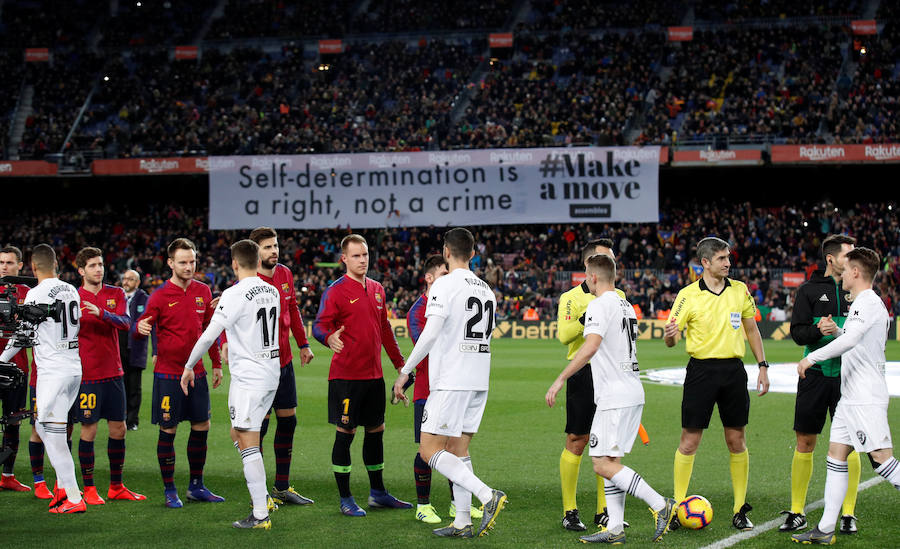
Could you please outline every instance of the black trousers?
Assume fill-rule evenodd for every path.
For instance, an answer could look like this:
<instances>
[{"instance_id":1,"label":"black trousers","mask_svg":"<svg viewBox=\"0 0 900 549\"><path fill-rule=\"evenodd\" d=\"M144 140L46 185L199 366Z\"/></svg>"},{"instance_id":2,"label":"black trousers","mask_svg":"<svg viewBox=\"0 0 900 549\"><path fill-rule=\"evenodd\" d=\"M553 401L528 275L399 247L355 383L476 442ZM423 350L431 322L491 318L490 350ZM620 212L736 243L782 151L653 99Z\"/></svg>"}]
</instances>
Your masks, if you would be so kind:
<instances>
[{"instance_id":1,"label":"black trousers","mask_svg":"<svg viewBox=\"0 0 900 549\"><path fill-rule=\"evenodd\" d=\"M126 395L126 425L130 426L139 424L139 413L142 393L141 386L141 382L144 369L127 366L124 366L124 380Z\"/></svg>"}]
</instances>

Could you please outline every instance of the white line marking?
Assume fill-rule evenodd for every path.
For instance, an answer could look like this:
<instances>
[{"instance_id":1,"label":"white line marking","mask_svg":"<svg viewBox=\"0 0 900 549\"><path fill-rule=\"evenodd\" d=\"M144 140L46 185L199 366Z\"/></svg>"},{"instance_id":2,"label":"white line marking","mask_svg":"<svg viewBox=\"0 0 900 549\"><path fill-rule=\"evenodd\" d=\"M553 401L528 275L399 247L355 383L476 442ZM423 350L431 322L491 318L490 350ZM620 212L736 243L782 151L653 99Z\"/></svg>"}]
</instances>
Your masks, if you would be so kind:
<instances>
[{"instance_id":1,"label":"white line marking","mask_svg":"<svg viewBox=\"0 0 900 549\"><path fill-rule=\"evenodd\" d=\"M709 545L701 549L724 549L735 545L740 542L757 536L775 528L784 523L784 518L777 518L757 526L753 530L738 533ZM858 492L861 492L884 480L881 476L877 475L859 484ZM806 508L807 512L824 507L824 499L820 499L810 504Z\"/></svg>"}]
</instances>

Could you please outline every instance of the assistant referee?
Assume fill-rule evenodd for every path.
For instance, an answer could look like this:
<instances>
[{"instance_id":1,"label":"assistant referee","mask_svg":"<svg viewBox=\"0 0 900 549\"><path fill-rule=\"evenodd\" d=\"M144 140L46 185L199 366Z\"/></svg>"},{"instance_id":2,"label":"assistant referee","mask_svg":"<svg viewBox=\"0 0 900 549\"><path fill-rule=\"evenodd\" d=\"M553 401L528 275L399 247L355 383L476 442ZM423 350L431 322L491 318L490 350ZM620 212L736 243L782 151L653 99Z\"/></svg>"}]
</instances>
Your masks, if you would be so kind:
<instances>
[{"instance_id":1,"label":"assistant referee","mask_svg":"<svg viewBox=\"0 0 900 549\"><path fill-rule=\"evenodd\" d=\"M682 405L682 434L674 462L674 496L677 503L685 499L693 468L694 458L704 431L708 427L714 405L718 405L726 444L730 452L730 468L734 495L733 526L740 530L749 530L754 526L746 515L752 508L746 501L749 472L749 457L745 440L745 427L748 422L750 402L747 386L748 378L741 359L745 355L744 333L760 366L757 387L760 397L769 391L769 383L762 340L755 320L756 306L745 284L728 278L730 266L730 250L727 242L715 237L700 240L696 251L703 268L702 277L679 292L665 328L665 342L668 347L675 346L680 330L685 332L687 352L690 356L684 385Z\"/></svg>"}]
</instances>

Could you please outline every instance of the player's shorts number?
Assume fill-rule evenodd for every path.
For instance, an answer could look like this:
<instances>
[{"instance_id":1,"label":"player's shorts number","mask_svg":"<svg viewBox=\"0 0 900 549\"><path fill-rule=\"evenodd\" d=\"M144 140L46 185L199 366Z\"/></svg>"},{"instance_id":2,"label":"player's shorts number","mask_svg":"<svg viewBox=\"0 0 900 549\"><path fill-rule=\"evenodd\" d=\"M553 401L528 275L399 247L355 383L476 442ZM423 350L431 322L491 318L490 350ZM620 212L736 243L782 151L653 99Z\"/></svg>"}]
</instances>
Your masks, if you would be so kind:
<instances>
[{"instance_id":1,"label":"player's shorts number","mask_svg":"<svg viewBox=\"0 0 900 549\"><path fill-rule=\"evenodd\" d=\"M350 400L349 398L346 398L342 400L343 406L343 415L347 415L348 413L349 408Z\"/></svg>"},{"instance_id":2,"label":"player's shorts number","mask_svg":"<svg viewBox=\"0 0 900 549\"><path fill-rule=\"evenodd\" d=\"M80 409L92 409L96 408L97 399L95 393L80 393Z\"/></svg>"},{"instance_id":3,"label":"player's shorts number","mask_svg":"<svg viewBox=\"0 0 900 549\"><path fill-rule=\"evenodd\" d=\"M167 412L170 411L170 396L167 395L162 397L160 405L161 409Z\"/></svg>"},{"instance_id":4,"label":"player's shorts number","mask_svg":"<svg viewBox=\"0 0 900 549\"><path fill-rule=\"evenodd\" d=\"M489 300L483 302L473 295L468 299L466 309L474 312L473 316L466 322L465 339L473 340L481 340L485 339L485 334L491 335L494 318L494 303ZM485 332L480 332L475 330L476 325L480 323L485 316L487 317Z\"/></svg>"}]
</instances>

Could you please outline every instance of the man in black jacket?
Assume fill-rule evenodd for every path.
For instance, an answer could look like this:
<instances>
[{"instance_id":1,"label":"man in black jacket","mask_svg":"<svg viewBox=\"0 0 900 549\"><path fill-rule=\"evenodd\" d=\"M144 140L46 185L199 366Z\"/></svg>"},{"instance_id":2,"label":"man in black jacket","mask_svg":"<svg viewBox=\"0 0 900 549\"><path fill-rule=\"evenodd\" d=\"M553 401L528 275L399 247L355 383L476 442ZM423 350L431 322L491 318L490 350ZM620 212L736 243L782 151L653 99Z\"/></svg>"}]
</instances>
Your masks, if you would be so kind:
<instances>
[{"instance_id":1,"label":"man in black jacket","mask_svg":"<svg viewBox=\"0 0 900 549\"><path fill-rule=\"evenodd\" d=\"M140 276L135 270L128 270L122 276L122 286L127 298L127 312L132 321L132 325L127 337L119 337L120 352L124 373L124 380L126 391L126 422L128 430L137 430L141 400L141 383L143 372L146 367L148 338L135 337L137 321L144 312L149 295L140 288Z\"/></svg>"},{"instance_id":2,"label":"man in black jacket","mask_svg":"<svg viewBox=\"0 0 900 549\"><path fill-rule=\"evenodd\" d=\"M849 293L841 288L841 276L846 265L846 254L854 248L855 239L845 235L831 235L824 240L821 247L825 270L817 269L806 283L799 287L794 302L790 331L794 343L805 346L804 356L830 342L843 324L850 306ZM840 394L840 357L814 365L807 373L806 378L798 380L794 427L797 439L797 446L792 460L791 477L791 509L782 513L787 515L784 524L778 528L782 531L793 531L807 527L804 509L809 481L812 475L814 451L818 435L822 430L828 412L833 416ZM850 478L847 494L843 504L840 532L844 534L851 534L858 531L854 514L860 471L859 455L854 452L848 458Z\"/></svg>"}]
</instances>

